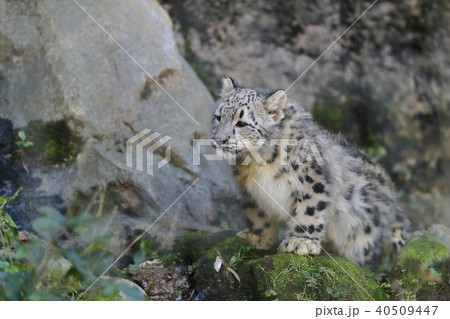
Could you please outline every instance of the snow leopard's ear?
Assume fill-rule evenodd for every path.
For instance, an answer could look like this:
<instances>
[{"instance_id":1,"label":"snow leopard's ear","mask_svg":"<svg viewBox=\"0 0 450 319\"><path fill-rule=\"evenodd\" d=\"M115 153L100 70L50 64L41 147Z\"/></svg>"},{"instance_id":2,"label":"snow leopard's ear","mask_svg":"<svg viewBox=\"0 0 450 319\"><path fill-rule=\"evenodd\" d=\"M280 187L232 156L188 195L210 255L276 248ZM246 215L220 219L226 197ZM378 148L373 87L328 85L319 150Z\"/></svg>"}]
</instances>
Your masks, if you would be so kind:
<instances>
[{"instance_id":1,"label":"snow leopard's ear","mask_svg":"<svg viewBox=\"0 0 450 319\"><path fill-rule=\"evenodd\" d=\"M223 96L224 94L229 92L238 86L237 82L232 79L231 77L227 77L222 79L222 84L221 95Z\"/></svg>"},{"instance_id":2,"label":"snow leopard's ear","mask_svg":"<svg viewBox=\"0 0 450 319\"><path fill-rule=\"evenodd\" d=\"M265 105L266 113L273 118L275 122L277 122L284 118L284 110L287 100L286 92L283 90L277 90L269 96L267 98Z\"/></svg>"}]
</instances>

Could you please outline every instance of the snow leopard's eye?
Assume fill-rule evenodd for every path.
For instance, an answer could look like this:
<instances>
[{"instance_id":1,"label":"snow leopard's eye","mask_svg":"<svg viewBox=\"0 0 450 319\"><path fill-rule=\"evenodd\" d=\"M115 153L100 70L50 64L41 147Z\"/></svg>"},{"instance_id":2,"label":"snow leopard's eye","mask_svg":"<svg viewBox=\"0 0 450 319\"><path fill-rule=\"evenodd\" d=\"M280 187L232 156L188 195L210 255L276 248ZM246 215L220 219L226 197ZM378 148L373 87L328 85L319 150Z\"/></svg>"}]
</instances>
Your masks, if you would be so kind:
<instances>
[{"instance_id":1,"label":"snow leopard's eye","mask_svg":"<svg viewBox=\"0 0 450 319\"><path fill-rule=\"evenodd\" d=\"M248 125L249 125L249 124L242 121L238 121L236 125L238 127L244 127Z\"/></svg>"},{"instance_id":2,"label":"snow leopard's eye","mask_svg":"<svg viewBox=\"0 0 450 319\"><path fill-rule=\"evenodd\" d=\"M216 116L217 121L221 122L219 121L221 121L221 116L219 115Z\"/></svg>"}]
</instances>

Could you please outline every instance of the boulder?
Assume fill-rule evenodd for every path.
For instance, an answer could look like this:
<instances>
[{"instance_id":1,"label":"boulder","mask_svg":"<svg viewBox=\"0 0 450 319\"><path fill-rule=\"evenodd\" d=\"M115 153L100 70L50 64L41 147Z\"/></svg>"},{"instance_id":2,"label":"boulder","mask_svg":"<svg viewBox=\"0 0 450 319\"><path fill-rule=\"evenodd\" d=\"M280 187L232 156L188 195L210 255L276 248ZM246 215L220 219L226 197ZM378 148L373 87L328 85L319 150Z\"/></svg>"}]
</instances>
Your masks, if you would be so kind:
<instances>
[{"instance_id":1,"label":"boulder","mask_svg":"<svg viewBox=\"0 0 450 319\"><path fill-rule=\"evenodd\" d=\"M28 148L11 150L10 144L0 145L4 151L9 146L8 164L2 161L2 193L11 194L23 184L22 198L7 209L19 224L28 229L38 207L43 205L56 207L60 212L75 214L86 211L111 218L108 226L116 235L116 248L123 247L135 237L151 226L149 234L168 245L179 233L188 230L217 230L222 220L235 227L243 223L238 191L226 163L201 160L201 166L193 164L192 140L209 136L210 119L214 108L214 103L208 91L178 52L175 42L170 18L164 9L155 0L123 1L79 1L81 8L73 1L44 0L40 1L0 1L0 117L11 122L4 125L7 136L11 135L11 123L15 130L23 130L34 146ZM146 128L172 138L166 145L171 147L171 161L152 175L146 174L126 165L126 141ZM161 147L155 156L158 162L164 158L166 147ZM3 171L18 172L3 175Z\"/></svg>"}]
</instances>

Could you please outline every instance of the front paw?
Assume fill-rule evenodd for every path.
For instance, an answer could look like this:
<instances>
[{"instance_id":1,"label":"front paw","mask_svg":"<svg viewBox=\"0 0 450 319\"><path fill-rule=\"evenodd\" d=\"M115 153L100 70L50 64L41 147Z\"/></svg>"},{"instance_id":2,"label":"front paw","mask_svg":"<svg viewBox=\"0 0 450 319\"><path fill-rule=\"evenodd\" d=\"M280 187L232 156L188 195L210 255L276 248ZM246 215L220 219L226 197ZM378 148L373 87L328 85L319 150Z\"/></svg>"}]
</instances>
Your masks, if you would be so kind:
<instances>
[{"instance_id":1,"label":"front paw","mask_svg":"<svg viewBox=\"0 0 450 319\"><path fill-rule=\"evenodd\" d=\"M256 249L262 250L266 250L270 249L273 245L273 238L267 238L260 235L257 235L253 233L250 229L246 229L237 233L236 236L243 238L250 242Z\"/></svg>"},{"instance_id":2,"label":"front paw","mask_svg":"<svg viewBox=\"0 0 450 319\"><path fill-rule=\"evenodd\" d=\"M279 252L283 252L294 253L300 255L316 255L320 254L321 250L320 241L318 238L298 237L290 237L284 240L283 240L278 249Z\"/></svg>"}]
</instances>

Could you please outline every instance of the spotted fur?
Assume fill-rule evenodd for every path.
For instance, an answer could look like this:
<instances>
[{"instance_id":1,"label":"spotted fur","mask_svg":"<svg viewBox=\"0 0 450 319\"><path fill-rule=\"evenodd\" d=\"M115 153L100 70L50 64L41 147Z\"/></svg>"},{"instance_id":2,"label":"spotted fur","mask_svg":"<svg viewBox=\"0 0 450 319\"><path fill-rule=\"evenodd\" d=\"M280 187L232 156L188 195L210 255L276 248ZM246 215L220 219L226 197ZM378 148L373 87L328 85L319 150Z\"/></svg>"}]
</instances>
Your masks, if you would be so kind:
<instances>
[{"instance_id":1,"label":"spotted fur","mask_svg":"<svg viewBox=\"0 0 450 319\"><path fill-rule=\"evenodd\" d=\"M274 91L242 87L230 78L225 78L217 108L212 123L211 141L213 146L222 150L225 156L237 159L237 164L234 168L236 178L243 191L247 205L248 228L237 234L248 239L257 249L268 249L277 242L279 225L286 231L278 250L282 252L290 252L302 255L317 255L322 249L339 254L362 265L372 262L378 259L386 247L399 249L405 242L410 224L405 214L398 204L389 178L383 169L358 148L339 135L334 135L316 125L311 115L295 102L288 99L283 89ZM245 141L250 141L263 161L253 159L249 162L245 160L250 153Z\"/></svg>"}]
</instances>

